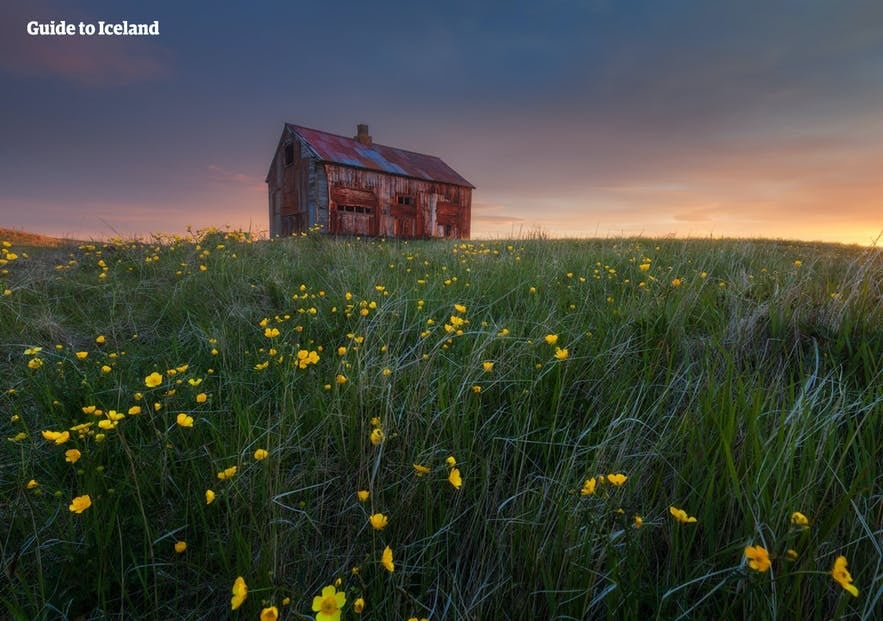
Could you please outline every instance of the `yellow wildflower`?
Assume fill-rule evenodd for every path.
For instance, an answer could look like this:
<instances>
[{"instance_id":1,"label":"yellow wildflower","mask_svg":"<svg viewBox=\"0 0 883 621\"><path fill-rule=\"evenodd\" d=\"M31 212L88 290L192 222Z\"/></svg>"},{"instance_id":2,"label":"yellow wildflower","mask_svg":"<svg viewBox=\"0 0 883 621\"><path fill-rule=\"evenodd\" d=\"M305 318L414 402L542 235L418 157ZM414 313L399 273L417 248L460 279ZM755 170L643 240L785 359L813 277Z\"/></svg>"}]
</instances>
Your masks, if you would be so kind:
<instances>
[{"instance_id":1,"label":"yellow wildflower","mask_svg":"<svg viewBox=\"0 0 883 621\"><path fill-rule=\"evenodd\" d=\"M809 526L809 520L805 515L800 512L793 512L790 517L791 524L799 527L808 528Z\"/></svg>"},{"instance_id":2,"label":"yellow wildflower","mask_svg":"<svg viewBox=\"0 0 883 621\"><path fill-rule=\"evenodd\" d=\"M205 492L205 499L206 505L210 505L215 499L216 495L214 491L208 488Z\"/></svg>"},{"instance_id":3,"label":"yellow wildflower","mask_svg":"<svg viewBox=\"0 0 883 621\"><path fill-rule=\"evenodd\" d=\"M237 473L238 467L234 465L222 471L217 473L217 478L220 480L226 480L231 478Z\"/></svg>"},{"instance_id":4,"label":"yellow wildflower","mask_svg":"<svg viewBox=\"0 0 883 621\"><path fill-rule=\"evenodd\" d=\"M370 440L372 445L376 446L381 444L385 438L385 434L380 428L376 428L371 431L370 436Z\"/></svg>"},{"instance_id":5,"label":"yellow wildflower","mask_svg":"<svg viewBox=\"0 0 883 621\"><path fill-rule=\"evenodd\" d=\"M589 478L591 479L586 479L582 488L580 492L582 496L592 495L596 492L597 481L595 477Z\"/></svg>"},{"instance_id":6,"label":"yellow wildflower","mask_svg":"<svg viewBox=\"0 0 883 621\"><path fill-rule=\"evenodd\" d=\"M368 499L370 494L368 490L358 490L357 493L357 497L360 502L366 502Z\"/></svg>"},{"instance_id":7,"label":"yellow wildflower","mask_svg":"<svg viewBox=\"0 0 883 621\"><path fill-rule=\"evenodd\" d=\"M369 522L375 530L383 530L388 524L388 517L381 513L376 513L369 516Z\"/></svg>"},{"instance_id":8,"label":"yellow wildflower","mask_svg":"<svg viewBox=\"0 0 883 621\"><path fill-rule=\"evenodd\" d=\"M677 520L682 523L693 523L697 522L697 518L688 515L683 509L679 509L671 505L669 509L671 515Z\"/></svg>"},{"instance_id":9,"label":"yellow wildflower","mask_svg":"<svg viewBox=\"0 0 883 621\"><path fill-rule=\"evenodd\" d=\"M205 403L207 400L207 394L205 393L200 393L196 395L195 400L198 403Z\"/></svg>"},{"instance_id":10,"label":"yellow wildflower","mask_svg":"<svg viewBox=\"0 0 883 621\"><path fill-rule=\"evenodd\" d=\"M607 474L606 480L611 484L615 486L622 486L626 481L628 477L623 474L619 473L617 474Z\"/></svg>"},{"instance_id":11,"label":"yellow wildflower","mask_svg":"<svg viewBox=\"0 0 883 621\"><path fill-rule=\"evenodd\" d=\"M260 621L277 621L278 617L278 610L276 606L272 606L263 608L260 614Z\"/></svg>"},{"instance_id":12,"label":"yellow wildflower","mask_svg":"<svg viewBox=\"0 0 883 621\"><path fill-rule=\"evenodd\" d=\"M566 360L569 356L569 349L556 347L554 357L559 360Z\"/></svg>"},{"instance_id":13,"label":"yellow wildflower","mask_svg":"<svg viewBox=\"0 0 883 621\"><path fill-rule=\"evenodd\" d=\"M316 621L339 621L341 616L341 608L346 604L346 597L343 591L338 592L334 585L329 585L323 588L320 596L315 596L312 603L312 610L317 613L316 617Z\"/></svg>"},{"instance_id":14,"label":"yellow wildflower","mask_svg":"<svg viewBox=\"0 0 883 621\"><path fill-rule=\"evenodd\" d=\"M364 611L365 605L365 601L361 596L354 601L353 606L353 610L356 614L360 614Z\"/></svg>"},{"instance_id":15,"label":"yellow wildflower","mask_svg":"<svg viewBox=\"0 0 883 621\"><path fill-rule=\"evenodd\" d=\"M239 608L247 597L248 588L243 577L239 575L236 579L232 588L231 609L235 610Z\"/></svg>"},{"instance_id":16,"label":"yellow wildflower","mask_svg":"<svg viewBox=\"0 0 883 621\"><path fill-rule=\"evenodd\" d=\"M186 541L179 541L174 544L174 548L176 553L180 554L184 553L187 549L187 545Z\"/></svg>"},{"instance_id":17,"label":"yellow wildflower","mask_svg":"<svg viewBox=\"0 0 883 621\"><path fill-rule=\"evenodd\" d=\"M745 547L744 552L745 557L749 560L748 564L750 568L762 573L767 571L770 567L771 563L768 552L766 549L759 545L755 546L749 546Z\"/></svg>"},{"instance_id":18,"label":"yellow wildflower","mask_svg":"<svg viewBox=\"0 0 883 621\"><path fill-rule=\"evenodd\" d=\"M391 548L387 545L382 553L381 559L381 563L385 569L391 573L394 572L395 566L393 560L393 554Z\"/></svg>"},{"instance_id":19,"label":"yellow wildflower","mask_svg":"<svg viewBox=\"0 0 883 621\"><path fill-rule=\"evenodd\" d=\"M35 479L30 479L26 485L26 489L31 490L37 488L39 484Z\"/></svg>"},{"instance_id":20,"label":"yellow wildflower","mask_svg":"<svg viewBox=\"0 0 883 621\"><path fill-rule=\"evenodd\" d=\"M269 453L264 449L260 448L255 451L253 456L255 460L259 461L263 460L267 458Z\"/></svg>"},{"instance_id":21,"label":"yellow wildflower","mask_svg":"<svg viewBox=\"0 0 883 621\"><path fill-rule=\"evenodd\" d=\"M456 466L456 460L454 456L450 456L446 458L446 463L449 467L453 467Z\"/></svg>"},{"instance_id":22,"label":"yellow wildflower","mask_svg":"<svg viewBox=\"0 0 883 621\"><path fill-rule=\"evenodd\" d=\"M82 360L88 357L89 353L88 351L79 351L75 353L76 358L80 360Z\"/></svg>"},{"instance_id":23,"label":"yellow wildflower","mask_svg":"<svg viewBox=\"0 0 883 621\"><path fill-rule=\"evenodd\" d=\"M847 561L845 556L837 556L831 571L832 578L854 597L858 597L859 591L852 583L852 577L850 573L847 569Z\"/></svg>"},{"instance_id":24,"label":"yellow wildflower","mask_svg":"<svg viewBox=\"0 0 883 621\"><path fill-rule=\"evenodd\" d=\"M494 366L494 362L492 361L486 361L482 363L483 372L484 371L485 373L489 373L493 371Z\"/></svg>"},{"instance_id":25,"label":"yellow wildflower","mask_svg":"<svg viewBox=\"0 0 883 621\"><path fill-rule=\"evenodd\" d=\"M182 427L188 428L192 428L194 424L194 418L184 413L179 413L176 420L177 424Z\"/></svg>"},{"instance_id":26,"label":"yellow wildflower","mask_svg":"<svg viewBox=\"0 0 883 621\"><path fill-rule=\"evenodd\" d=\"M554 334L547 334L544 338L545 342L550 345L554 345L557 343L558 339L558 335Z\"/></svg>"},{"instance_id":27,"label":"yellow wildflower","mask_svg":"<svg viewBox=\"0 0 883 621\"><path fill-rule=\"evenodd\" d=\"M154 372L146 376L144 381L146 386L149 388L153 388L159 386L163 381L163 377L159 372Z\"/></svg>"},{"instance_id":28,"label":"yellow wildflower","mask_svg":"<svg viewBox=\"0 0 883 621\"><path fill-rule=\"evenodd\" d=\"M457 489L460 489L462 485L462 480L459 468L453 468L450 473L448 479L451 485Z\"/></svg>"},{"instance_id":29,"label":"yellow wildflower","mask_svg":"<svg viewBox=\"0 0 883 621\"><path fill-rule=\"evenodd\" d=\"M337 374L335 379L337 384L341 385L345 384L348 380L346 376L342 374Z\"/></svg>"},{"instance_id":30,"label":"yellow wildflower","mask_svg":"<svg viewBox=\"0 0 883 621\"><path fill-rule=\"evenodd\" d=\"M274 327L269 329L269 327L264 330L264 336L267 338L273 338L278 337L280 333L279 329Z\"/></svg>"},{"instance_id":31,"label":"yellow wildflower","mask_svg":"<svg viewBox=\"0 0 883 621\"><path fill-rule=\"evenodd\" d=\"M634 518L634 525L636 529L637 529L641 528L643 524L643 520L641 516L639 515L635 515Z\"/></svg>"},{"instance_id":32,"label":"yellow wildflower","mask_svg":"<svg viewBox=\"0 0 883 621\"><path fill-rule=\"evenodd\" d=\"M65 452L65 461L71 463L75 463L79 460L81 456L81 452L74 448L75 449L70 449Z\"/></svg>"},{"instance_id":33,"label":"yellow wildflower","mask_svg":"<svg viewBox=\"0 0 883 621\"><path fill-rule=\"evenodd\" d=\"M68 441L70 437L70 433L67 431L59 432L48 430L42 431L42 435L47 441L51 441L58 445L63 444Z\"/></svg>"},{"instance_id":34,"label":"yellow wildflower","mask_svg":"<svg viewBox=\"0 0 883 621\"><path fill-rule=\"evenodd\" d=\"M90 496L87 494L73 498L71 503L69 506L69 510L74 513L80 514L91 506L92 502Z\"/></svg>"},{"instance_id":35,"label":"yellow wildflower","mask_svg":"<svg viewBox=\"0 0 883 621\"><path fill-rule=\"evenodd\" d=\"M430 472L430 468L420 464L415 463L413 466L415 473L419 478Z\"/></svg>"}]
</instances>

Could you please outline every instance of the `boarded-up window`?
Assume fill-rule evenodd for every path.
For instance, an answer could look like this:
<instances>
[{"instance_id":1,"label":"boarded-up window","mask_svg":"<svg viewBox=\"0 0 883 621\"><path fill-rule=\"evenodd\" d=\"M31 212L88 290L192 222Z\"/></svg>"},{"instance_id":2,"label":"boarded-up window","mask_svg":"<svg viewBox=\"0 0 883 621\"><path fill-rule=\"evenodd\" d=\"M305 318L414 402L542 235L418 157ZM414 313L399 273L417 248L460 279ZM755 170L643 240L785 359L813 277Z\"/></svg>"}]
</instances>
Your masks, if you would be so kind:
<instances>
[{"instance_id":1,"label":"boarded-up window","mask_svg":"<svg viewBox=\"0 0 883 621\"><path fill-rule=\"evenodd\" d=\"M440 235L449 238L458 236L459 209L457 204L443 201L437 202L436 219L436 223L438 227Z\"/></svg>"},{"instance_id":2,"label":"boarded-up window","mask_svg":"<svg viewBox=\"0 0 883 621\"><path fill-rule=\"evenodd\" d=\"M363 235L368 236L377 234L377 197L372 191L338 186L331 189L332 210L331 215L331 232L336 234L351 235Z\"/></svg>"}]
</instances>

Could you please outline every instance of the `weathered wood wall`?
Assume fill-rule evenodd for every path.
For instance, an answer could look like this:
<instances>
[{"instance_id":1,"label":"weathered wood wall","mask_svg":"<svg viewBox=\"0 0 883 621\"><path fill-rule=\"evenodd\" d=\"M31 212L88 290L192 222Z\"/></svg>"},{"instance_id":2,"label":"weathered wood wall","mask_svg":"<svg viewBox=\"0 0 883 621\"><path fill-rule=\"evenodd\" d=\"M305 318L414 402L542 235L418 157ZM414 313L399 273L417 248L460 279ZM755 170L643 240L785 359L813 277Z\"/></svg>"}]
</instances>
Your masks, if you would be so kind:
<instances>
[{"instance_id":1,"label":"weathered wood wall","mask_svg":"<svg viewBox=\"0 0 883 621\"><path fill-rule=\"evenodd\" d=\"M319 161L299 136L282 135L267 177L269 196L270 233L272 237L298 234L315 225L330 234L416 238L436 237L469 238L471 217L471 188L448 183L425 180Z\"/></svg>"}]
</instances>

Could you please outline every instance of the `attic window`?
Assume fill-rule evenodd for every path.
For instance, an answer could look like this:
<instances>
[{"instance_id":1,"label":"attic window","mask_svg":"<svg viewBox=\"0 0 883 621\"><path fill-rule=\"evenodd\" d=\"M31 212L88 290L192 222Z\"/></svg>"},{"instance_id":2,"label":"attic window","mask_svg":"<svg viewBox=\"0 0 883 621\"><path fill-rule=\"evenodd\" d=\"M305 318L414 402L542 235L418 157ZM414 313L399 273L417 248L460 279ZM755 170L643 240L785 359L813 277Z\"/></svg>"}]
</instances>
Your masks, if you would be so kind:
<instances>
[{"instance_id":1,"label":"attic window","mask_svg":"<svg viewBox=\"0 0 883 621\"><path fill-rule=\"evenodd\" d=\"M284 164L287 166L292 165L294 161L294 152L293 143L287 143L284 147Z\"/></svg>"},{"instance_id":2,"label":"attic window","mask_svg":"<svg viewBox=\"0 0 883 621\"><path fill-rule=\"evenodd\" d=\"M414 205L414 197L410 195L397 195L396 199L397 205L406 205L410 206Z\"/></svg>"}]
</instances>

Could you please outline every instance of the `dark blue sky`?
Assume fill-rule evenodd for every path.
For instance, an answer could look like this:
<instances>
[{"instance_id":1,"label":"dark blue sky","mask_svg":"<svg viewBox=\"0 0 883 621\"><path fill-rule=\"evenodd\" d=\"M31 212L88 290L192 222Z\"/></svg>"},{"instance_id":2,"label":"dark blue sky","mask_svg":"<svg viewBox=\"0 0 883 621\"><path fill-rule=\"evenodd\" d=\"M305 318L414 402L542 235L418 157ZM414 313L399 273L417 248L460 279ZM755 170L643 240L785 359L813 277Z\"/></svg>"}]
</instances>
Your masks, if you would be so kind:
<instances>
[{"instance_id":1,"label":"dark blue sky","mask_svg":"<svg viewBox=\"0 0 883 621\"><path fill-rule=\"evenodd\" d=\"M12 0L0 21L0 226L57 234L98 237L227 225L265 231L268 225L264 177L284 121L350 136L359 122L369 123L375 142L438 155L475 185L473 231L475 236L506 236L541 229L553 235L715 235L796 237L870 243L883 227L883 2L800 2L570 1L532 2L259 2L247 3ZM32 37L25 32L29 20L160 22L160 37Z\"/></svg>"}]
</instances>

